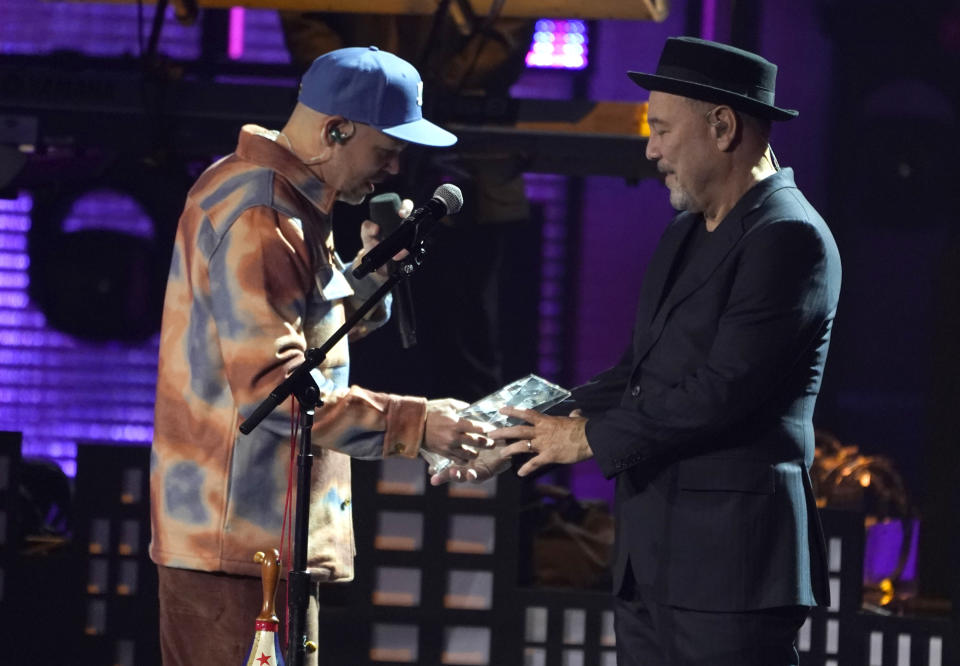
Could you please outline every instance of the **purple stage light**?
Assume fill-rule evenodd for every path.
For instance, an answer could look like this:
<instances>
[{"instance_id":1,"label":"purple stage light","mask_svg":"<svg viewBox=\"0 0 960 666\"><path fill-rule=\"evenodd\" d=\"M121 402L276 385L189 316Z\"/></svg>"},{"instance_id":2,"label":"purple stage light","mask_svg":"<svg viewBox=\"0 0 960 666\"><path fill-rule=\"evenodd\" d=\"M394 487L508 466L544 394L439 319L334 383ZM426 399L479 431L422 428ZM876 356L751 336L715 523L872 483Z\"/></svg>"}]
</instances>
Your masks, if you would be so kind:
<instances>
[{"instance_id":1,"label":"purple stage light","mask_svg":"<svg viewBox=\"0 0 960 666\"><path fill-rule=\"evenodd\" d=\"M588 33L586 23L580 20L552 19L542 19L537 21L531 46L526 58L527 66L533 68L546 68L579 70L587 67L588 43Z\"/></svg>"},{"instance_id":2,"label":"purple stage light","mask_svg":"<svg viewBox=\"0 0 960 666\"><path fill-rule=\"evenodd\" d=\"M19 290L11 291L0 289L0 308L18 309L22 309L27 307L29 303L29 299L26 294Z\"/></svg>"},{"instance_id":3,"label":"purple stage light","mask_svg":"<svg viewBox=\"0 0 960 666\"><path fill-rule=\"evenodd\" d=\"M21 272L7 271L0 270L0 289L26 289L28 282L25 274Z\"/></svg>"},{"instance_id":4,"label":"purple stage light","mask_svg":"<svg viewBox=\"0 0 960 666\"><path fill-rule=\"evenodd\" d=\"M155 9L153 4L143 6L143 23L139 24L137 5L132 4L59 2L39 2L35 0L3 0L3 19L0 23L0 53L9 54L38 55L64 51L74 51L91 56L108 56L139 55L141 42L145 43ZM181 25L173 19L173 8L169 6L157 51L176 59L187 60L196 59L200 54L201 21L189 27ZM142 27L142 38L137 34Z\"/></svg>"},{"instance_id":5,"label":"purple stage light","mask_svg":"<svg viewBox=\"0 0 960 666\"><path fill-rule=\"evenodd\" d=\"M715 41L717 4L717 0L703 0L702 5L701 26L700 37L707 40Z\"/></svg>"},{"instance_id":6,"label":"purple stage light","mask_svg":"<svg viewBox=\"0 0 960 666\"><path fill-rule=\"evenodd\" d=\"M25 251L27 248L27 243L22 234L12 234L0 232L0 251Z\"/></svg>"},{"instance_id":7,"label":"purple stage light","mask_svg":"<svg viewBox=\"0 0 960 666\"><path fill-rule=\"evenodd\" d=\"M30 301L27 246L32 198L22 193L16 200L0 200L0 310L0 429L22 432L24 455L45 457L56 461L69 477L76 474L76 442L89 441L146 444L151 441L158 335L138 345L116 342L97 343L84 341L47 327L45 315ZM78 198L63 225L66 232L99 227L149 238L154 234L152 222L135 200L119 192L102 190Z\"/></svg>"},{"instance_id":8,"label":"purple stage light","mask_svg":"<svg viewBox=\"0 0 960 666\"><path fill-rule=\"evenodd\" d=\"M244 48L245 9L241 7L234 7L230 9L229 16L228 53L229 58L233 60L238 60L243 56Z\"/></svg>"},{"instance_id":9,"label":"purple stage light","mask_svg":"<svg viewBox=\"0 0 960 666\"><path fill-rule=\"evenodd\" d=\"M130 235L152 240L155 234L152 220L139 203L127 194L108 189L91 190L77 199L73 204L63 223L63 231L67 233L93 229L116 231Z\"/></svg>"},{"instance_id":10,"label":"purple stage light","mask_svg":"<svg viewBox=\"0 0 960 666\"><path fill-rule=\"evenodd\" d=\"M562 352L563 318L565 314L565 305L563 301L566 266L565 246L567 233L566 226L567 183L566 177L549 174L525 174L526 194L531 202L542 205L543 221L541 236L541 272L540 279L538 360L536 372L547 379L556 380L563 365Z\"/></svg>"},{"instance_id":11,"label":"purple stage light","mask_svg":"<svg viewBox=\"0 0 960 666\"><path fill-rule=\"evenodd\" d=\"M231 59L242 62L273 64L288 64L292 61L284 40L278 12L274 10L264 9L248 9L236 7L230 10L229 19L228 54Z\"/></svg>"}]
</instances>

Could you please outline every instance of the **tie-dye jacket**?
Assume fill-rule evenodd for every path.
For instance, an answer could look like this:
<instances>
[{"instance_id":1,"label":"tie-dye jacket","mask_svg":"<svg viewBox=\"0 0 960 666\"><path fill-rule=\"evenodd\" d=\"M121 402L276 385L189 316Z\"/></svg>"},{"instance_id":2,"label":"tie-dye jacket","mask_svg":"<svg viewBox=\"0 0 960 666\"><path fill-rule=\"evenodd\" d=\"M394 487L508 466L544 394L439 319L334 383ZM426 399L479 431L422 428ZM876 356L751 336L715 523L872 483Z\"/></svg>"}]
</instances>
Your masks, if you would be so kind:
<instances>
[{"instance_id":1,"label":"tie-dye jacket","mask_svg":"<svg viewBox=\"0 0 960 666\"><path fill-rule=\"evenodd\" d=\"M237 426L302 361L305 349L321 345L344 321L346 310L377 287L371 278L355 281L333 252L329 214L336 194L275 140L278 133L245 125L236 151L207 169L190 190L177 232L163 311L151 475L152 527L151 558L163 566L259 576L259 567L252 559L256 551L279 546L290 455L290 399L246 437ZM416 456L423 434L426 408L424 399L376 393L348 385L348 344L342 340L314 373L324 403L315 416L308 564L316 576L343 581L353 576L353 537L349 456L369 458L391 455ZM310 223L325 242L314 267L304 239L304 227ZM387 318L386 308L379 308L365 323L368 330Z\"/></svg>"}]
</instances>

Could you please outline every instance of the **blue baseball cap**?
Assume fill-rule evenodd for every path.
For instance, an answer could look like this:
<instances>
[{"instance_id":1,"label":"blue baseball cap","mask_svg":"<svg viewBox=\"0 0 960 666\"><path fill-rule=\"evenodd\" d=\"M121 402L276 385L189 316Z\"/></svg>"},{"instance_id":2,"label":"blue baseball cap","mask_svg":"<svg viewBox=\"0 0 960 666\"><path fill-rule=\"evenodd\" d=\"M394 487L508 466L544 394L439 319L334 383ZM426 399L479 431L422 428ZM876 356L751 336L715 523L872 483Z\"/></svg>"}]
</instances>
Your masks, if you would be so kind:
<instances>
[{"instance_id":1,"label":"blue baseball cap","mask_svg":"<svg viewBox=\"0 0 960 666\"><path fill-rule=\"evenodd\" d=\"M458 140L456 136L422 117L423 83L417 70L408 62L388 52L371 46L337 49L316 58L301 80L298 101L313 110L329 115L339 115L353 121L369 125L395 138L412 143L438 147L453 145Z\"/></svg>"}]
</instances>

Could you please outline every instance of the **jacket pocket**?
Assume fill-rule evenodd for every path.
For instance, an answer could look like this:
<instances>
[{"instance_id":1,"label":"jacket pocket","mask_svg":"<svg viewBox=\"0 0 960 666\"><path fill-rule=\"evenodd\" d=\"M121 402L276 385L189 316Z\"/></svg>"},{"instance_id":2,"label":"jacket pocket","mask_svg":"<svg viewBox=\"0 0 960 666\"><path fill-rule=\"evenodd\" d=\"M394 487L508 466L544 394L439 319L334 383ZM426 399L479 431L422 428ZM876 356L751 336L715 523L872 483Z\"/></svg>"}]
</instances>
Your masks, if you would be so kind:
<instances>
[{"instance_id":1,"label":"jacket pocket","mask_svg":"<svg viewBox=\"0 0 960 666\"><path fill-rule=\"evenodd\" d=\"M704 491L734 491L761 494L773 494L775 490L775 481L773 465L747 460L723 459L696 459L681 462L678 466L678 486L681 490Z\"/></svg>"}]
</instances>

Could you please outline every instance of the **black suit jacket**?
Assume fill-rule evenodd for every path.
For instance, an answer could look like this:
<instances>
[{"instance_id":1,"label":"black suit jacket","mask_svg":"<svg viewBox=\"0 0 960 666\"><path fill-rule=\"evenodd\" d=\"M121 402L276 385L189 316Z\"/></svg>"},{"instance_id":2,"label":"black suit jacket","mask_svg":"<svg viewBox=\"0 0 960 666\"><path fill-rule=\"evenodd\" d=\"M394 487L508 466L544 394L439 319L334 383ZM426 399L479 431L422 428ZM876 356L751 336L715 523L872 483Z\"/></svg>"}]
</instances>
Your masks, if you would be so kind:
<instances>
[{"instance_id":1,"label":"black suit jacket","mask_svg":"<svg viewBox=\"0 0 960 666\"><path fill-rule=\"evenodd\" d=\"M824 544L808 473L814 454L813 410L821 381L841 280L840 258L830 230L795 185L789 168L762 180L743 196L671 285L667 282L679 251L695 224L704 224L701 214L682 213L666 228L643 281L632 341L618 365L573 391L573 402L589 416L585 434L604 475L617 478L616 507L618 534L614 572L615 592L620 590L628 565L638 583L653 586L662 603L698 610L731 611L790 605L814 605L828 603Z\"/></svg>"}]
</instances>

